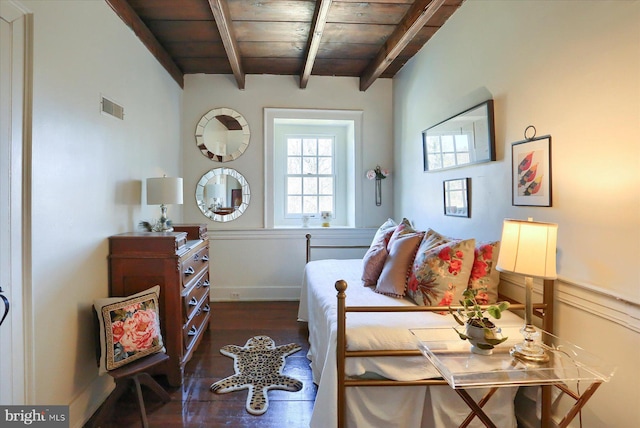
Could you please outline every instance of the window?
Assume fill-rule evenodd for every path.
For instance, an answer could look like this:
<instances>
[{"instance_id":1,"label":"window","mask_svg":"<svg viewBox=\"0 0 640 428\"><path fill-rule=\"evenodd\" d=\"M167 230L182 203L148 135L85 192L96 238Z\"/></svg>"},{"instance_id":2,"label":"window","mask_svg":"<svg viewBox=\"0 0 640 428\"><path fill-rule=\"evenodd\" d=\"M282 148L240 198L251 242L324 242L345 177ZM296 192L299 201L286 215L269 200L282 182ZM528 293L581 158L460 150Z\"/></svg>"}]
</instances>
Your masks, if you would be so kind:
<instances>
[{"instance_id":1,"label":"window","mask_svg":"<svg viewBox=\"0 0 640 428\"><path fill-rule=\"evenodd\" d=\"M319 216L321 211L334 211L335 202L334 152L335 136L288 136L286 140L286 173L285 218L299 218L303 215L308 215L314 217Z\"/></svg>"},{"instance_id":2,"label":"window","mask_svg":"<svg viewBox=\"0 0 640 428\"><path fill-rule=\"evenodd\" d=\"M321 211L332 211L331 226L355 227L361 213L355 198L360 192L361 180L356 180L356 171L363 171L356 155L360 149L362 111L345 111L282 109L265 109L265 227L302 227L302 216L311 216L310 227L319 226L321 222L320 215Z\"/></svg>"},{"instance_id":3,"label":"window","mask_svg":"<svg viewBox=\"0 0 640 428\"><path fill-rule=\"evenodd\" d=\"M428 145L429 161L429 165L430 169L436 169L452 167L459 165L464 165L471 162L470 152L469 135L465 133L451 134L432 135L428 136L426 143Z\"/></svg>"}]
</instances>

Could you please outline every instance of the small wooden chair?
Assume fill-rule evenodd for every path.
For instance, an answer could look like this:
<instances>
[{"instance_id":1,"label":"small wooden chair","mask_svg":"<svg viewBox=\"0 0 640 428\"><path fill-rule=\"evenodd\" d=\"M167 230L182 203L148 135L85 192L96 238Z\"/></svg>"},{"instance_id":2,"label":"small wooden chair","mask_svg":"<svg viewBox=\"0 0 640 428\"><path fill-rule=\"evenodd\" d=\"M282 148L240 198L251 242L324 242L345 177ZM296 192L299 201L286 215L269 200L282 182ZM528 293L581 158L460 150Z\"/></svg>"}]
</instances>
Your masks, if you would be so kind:
<instances>
[{"instance_id":1,"label":"small wooden chair","mask_svg":"<svg viewBox=\"0 0 640 428\"><path fill-rule=\"evenodd\" d=\"M108 374L114 378L116 386L95 416L93 422L88 425L92 427L99 427L105 418L112 410L122 395L134 384L136 391L142 424L144 428L148 428L148 423L141 388L141 384L145 385L157 394L162 401L166 403L170 401L170 397L166 390L151 377L146 371L150 368L169 359L169 355L162 353L156 353L144 358L137 360L117 369L108 372Z\"/></svg>"}]
</instances>

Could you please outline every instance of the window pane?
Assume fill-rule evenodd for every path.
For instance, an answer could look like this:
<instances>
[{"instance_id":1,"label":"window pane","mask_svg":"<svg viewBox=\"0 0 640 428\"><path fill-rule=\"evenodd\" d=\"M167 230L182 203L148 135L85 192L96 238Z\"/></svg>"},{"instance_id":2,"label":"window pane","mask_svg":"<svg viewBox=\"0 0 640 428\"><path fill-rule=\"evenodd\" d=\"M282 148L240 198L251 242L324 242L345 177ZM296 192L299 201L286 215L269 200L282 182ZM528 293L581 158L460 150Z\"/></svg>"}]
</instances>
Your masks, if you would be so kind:
<instances>
[{"instance_id":1,"label":"window pane","mask_svg":"<svg viewBox=\"0 0 640 428\"><path fill-rule=\"evenodd\" d=\"M469 153L461 153L457 154L457 163L460 164L465 164L470 163L470 157Z\"/></svg>"},{"instance_id":2,"label":"window pane","mask_svg":"<svg viewBox=\"0 0 640 428\"><path fill-rule=\"evenodd\" d=\"M307 156L309 155L313 155L313 156L317 155L317 140L315 139L305 139L307 138L303 139L303 154Z\"/></svg>"},{"instance_id":3,"label":"window pane","mask_svg":"<svg viewBox=\"0 0 640 428\"><path fill-rule=\"evenodd\" d=\"M443 167L442 166L442 156L438 154L429 154L428 157L428 163L429 169L434 169Z\"/></svg>"},{"instance_id":4,"label":"window pane","mask_svg":"<svg viewBox=\"0 0 640 428\"><path fill-rule=\"evenodd\" d=\"M333 140L328 138L318 139L318 155L321 156L332 156L333 146Z\"/></svg>"},{"instance_id":5,"label":"window pane","mask_svg":"<svg viewBox=\"0 0 640 428\"><path fill-rule=\"evenodd\" d=\"M329 211L333 212L333 197L331 196L320 196L319 199L319 211Z\"/></svg>"},{"instance_id":6,"label":"window pane","mask_svg":"<svg viewBox=\"0 0 640 428\"><path fill-rule=\"evenodd\" d=\"M453 137L450 135L445 135L443 136L442 137L442 151L445 152L453 152L454 150L454 146Z\"/></svg>"},{"instance_id":7,"label":"window pane","mask_svg":"<svg viewBox=\"0 0 640 428\"><path fill-rule=\"evenodd\" d=\"M454 190L462 189L463 187L464 181L462 180L452 180L454 181L449 181L446 183L447 187L447 190L451 191Z\"/></svg>"},{"instance_id":8,"label":"window pane","mask_svg":"<svg viewBox=\"0 0 640 428\"><path fill-rule=\"evenodd\" d=\"M332 158L330 157L320 157L318 160L319 163L318 168L318 174L332 174Z\"/></svg>"},{"instance_id":9,"label":"window pane","mask_svg":"<svg viewBox=\"0 0 640 428\"><path fill-rule=\"evenodd\" d=\"M329 195L333 194L333 178L331 177L320 177L319 180L319 194L328 195Z\"/></svg>"},{"instance_id":10,"label":"window pane","mask_svg":"<svg viewBox=\"0 0 640 428\"><path fill-rule=\"evenodd\" d=\"M288 195L299 194L297 195L302 194L302 181L301 177L288 177L287 180L287 193Z\"/></svg>"},{"instance_id":11,"label":"window pane","mask_svg":"<svg viewBox=\"0 0 640 428\"><path fill-rule=\"evenodd\" d=\"M301 146L302 142L301 139L289 138L291 139L287 139L287 154L290 155L301 155Z\"/></svg>"},{"instance_id":12,"label":"window pane","mask_svg":"<svg viewBox=\"0 0 640 428\"><path fill-rule=\"evenodd\" d=\"M319 212L318 207L318 202L317 197L313 196L304 196L303 199L303 212L306 214L314 214Z\"/></svg>"},{"instance_id":13,"label":"window pane","mask_svg":"<svg viewBox=\"0 0 640 428\"><path fill-rule=\"evenodd\" d=\"M303 160L303 174L317 174L317 158L315 157L304 157Z\"/></svg>"},{"instance_id":14,"label":"window pane","mask_svg":"<svg viewBox=\"0 0 640 428\"><path fill-rule=\"evenodd\" d=\"M302 197L300 196L288 196L287 199L287 213L292 214L301 214L302 212Z\"/></svg>"},{"instance_id":15,"label":"window pane","mask_svg":"<svg viewBox=\"0 0 640 428\"><path fill-rule=\"evenodd\" d=\"M300 174L302 173L301 168L301 158L297 157L288 157L287 160L287 174Z\"/></svg>"},{"instance_id":16,"label":"window pane","mask_svg":"<svg viewBox=\"0 0 640 428\"><path fill-rule=\"evenodd\" d=\"M303 193L309 195L316 195L318 191L318 178L316 177L304 177L303 180Z\"/></svg>"},{"instance_id":17,"label":"window pane","mask_svg":"<svg viewBox=\"0 0 640 428\"><path fill-rule=\"evenodd\" d=\"M455 160L455 156L452 152L451 154L447 154L443 155L443 166L447 167L450 166L454 166L456 165Z\"/></svg>"},{"instance_id":18,"label":"window pane","mask_svg":"<svg viewBox=\"0 0 640 428\"><path fill-rule=\"evenodd\" d=\"M467 204L464 203L464 193L461 191L454 191L450 193L450 205L454 205L458 207L463 207Z\"/></svg>"},{"instance_id":19,"label":"window pane","mask_svg":"<svg viewBox=\"0 0 640 428\"><path fill-rule=\"evenodd\" d=\"M427 139L426 143L428 150L426 150L430 153L436 153L441 151L440 146L440 138L437 136L429 136L431 137L427 137Z\"/></svg>"},{"instance_id":20,"label":"window pane","mask_svg":"<svg viewBox=\"0 0 640 428\"><path fill-rule=\"evenodd\" d=\"M469 143L468 136L463 134L464 135L456 135L455 137L456 151L461 152L468 152L469 150Z\"/></svg>"}]
</instances>

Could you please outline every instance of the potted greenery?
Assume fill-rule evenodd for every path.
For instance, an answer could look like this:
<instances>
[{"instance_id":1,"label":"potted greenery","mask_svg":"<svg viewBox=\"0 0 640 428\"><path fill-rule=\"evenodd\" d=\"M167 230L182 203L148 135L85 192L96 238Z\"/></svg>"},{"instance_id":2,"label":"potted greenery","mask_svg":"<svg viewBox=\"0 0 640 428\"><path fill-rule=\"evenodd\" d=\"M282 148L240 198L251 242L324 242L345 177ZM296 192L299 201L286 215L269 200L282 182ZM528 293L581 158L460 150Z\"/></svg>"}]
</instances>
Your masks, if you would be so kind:
<instances>
[{"instance_id":1,"label":"potted greenery","mask_svg":"<svg viewBox=\"0 0 640 428\"><path fill-rule=\"evenodd\" d=\"M509 307L509 302L503 301L494 305L490 305L484 309L478 303L476 299L477 289L467 289L463 294L464 300L460 301L461 307L454 310L449 306L449 311L459 325L465 326L465 332L463 333L454 328L454 329L462 340L468 340L472 344L471 351L478 354L485 355L490 355L495 346L507 340L507 337L502 337L501 331L485 314L486 311L493 319L501 319L501 313Z\"/></svg>"}]
</instances>

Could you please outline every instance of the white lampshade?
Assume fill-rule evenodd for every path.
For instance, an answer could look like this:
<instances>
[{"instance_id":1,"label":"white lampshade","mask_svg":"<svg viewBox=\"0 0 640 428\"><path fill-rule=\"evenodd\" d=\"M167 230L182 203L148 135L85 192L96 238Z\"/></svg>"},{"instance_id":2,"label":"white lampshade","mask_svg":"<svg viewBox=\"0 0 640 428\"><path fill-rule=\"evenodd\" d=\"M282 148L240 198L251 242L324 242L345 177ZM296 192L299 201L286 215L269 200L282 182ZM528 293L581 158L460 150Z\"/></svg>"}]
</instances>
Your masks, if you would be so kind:
<instances>
[{"instance_id":1,"label":"white lampshade","mask_svg":"<svg viewBox=\"0 0 640 428\"><path fill-rule=\"evenodd\" d=\"M557 278L556 269L557 224L518 220L504 219L499 255L496 268L500 271L512 272L531 277L536 277L546 279L553 279Z\"/></svg>"},{"instance_id":2,"label":"white lampshade","mask_svg":"<svg viewBox=\"0 0 640 428\"><path fill-rule=\"evenodd\" d=\"M158 178L148 178L146 182L147 184L147 204L151 205L172 204L183 204L183 179L178 177L160 177Z\"/></svg>"}]
</instances>

